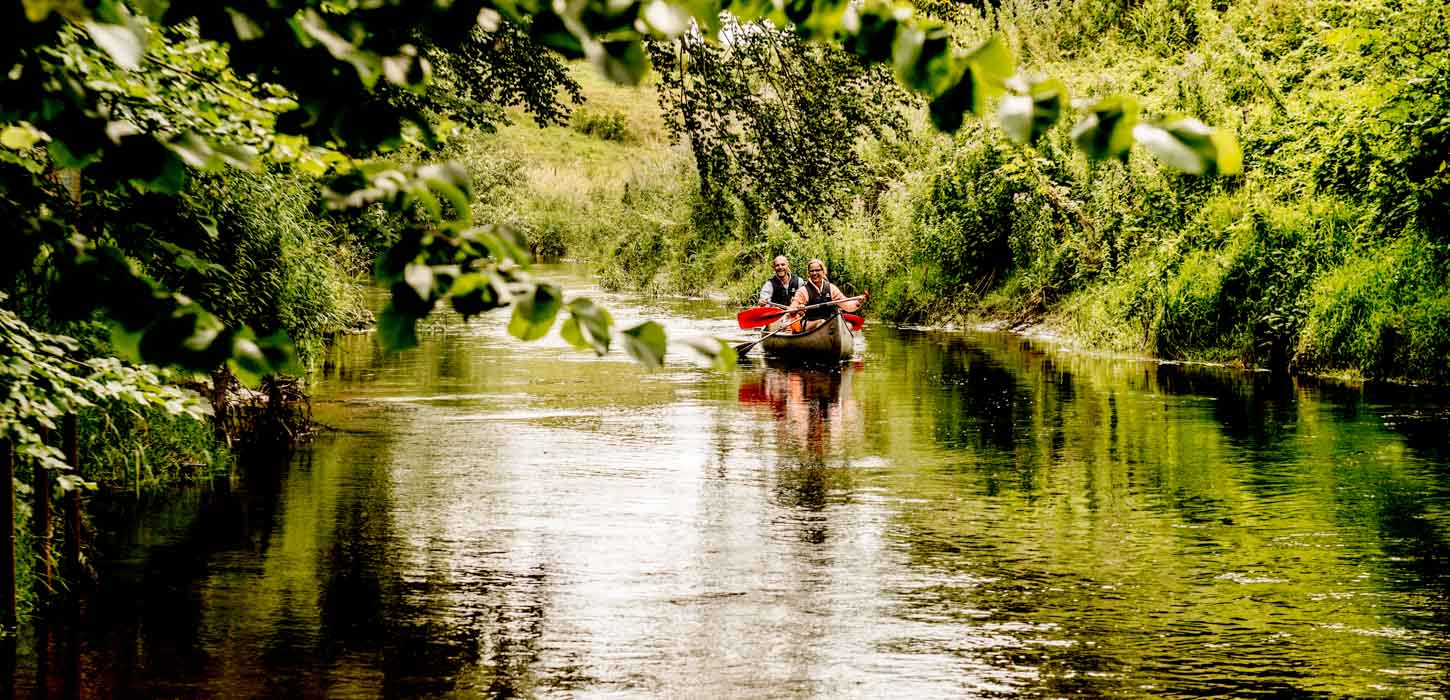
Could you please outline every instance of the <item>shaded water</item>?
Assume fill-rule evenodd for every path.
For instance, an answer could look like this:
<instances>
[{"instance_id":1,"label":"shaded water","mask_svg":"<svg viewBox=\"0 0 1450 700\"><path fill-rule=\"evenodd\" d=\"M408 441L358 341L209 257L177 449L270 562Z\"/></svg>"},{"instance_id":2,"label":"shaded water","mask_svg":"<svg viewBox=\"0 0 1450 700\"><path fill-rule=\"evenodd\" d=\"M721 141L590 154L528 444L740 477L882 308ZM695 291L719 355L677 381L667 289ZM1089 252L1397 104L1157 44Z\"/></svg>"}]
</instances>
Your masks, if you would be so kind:
<instances>
[{"instance_id":1,"label":"shaded water","mask_svg":"<svg viewBox=\"0 0 1450 700\"><path fill-rule=\"evenodd\" d=\"M97 565L103 584L81 627L52 626L49 654L23 656L16 683L24 695L42 675L52 693L92 696L422 696L909 697L1293 695L1443 697L1450 692L1450 455L1444 394L1357 390L1227 371L1048 352L1014 337L900 330L869 324L856 361L835 373L754 363L726 375L691 365L687 350L672 351L665 369L650 373L617 355L597 360L552 339L528 346L509 339L496 319L435 322L417 351L384 355L367 335L342 339L315 380L317 418L331 428L291 462L257 469L229 488L170 497L106 540ZM591 290L575 270L556 269L568 288L602 298L621 320L660 319L675 337L740 334L719 304L684 299L644 303Z\"/></svg>"}]
</instances>

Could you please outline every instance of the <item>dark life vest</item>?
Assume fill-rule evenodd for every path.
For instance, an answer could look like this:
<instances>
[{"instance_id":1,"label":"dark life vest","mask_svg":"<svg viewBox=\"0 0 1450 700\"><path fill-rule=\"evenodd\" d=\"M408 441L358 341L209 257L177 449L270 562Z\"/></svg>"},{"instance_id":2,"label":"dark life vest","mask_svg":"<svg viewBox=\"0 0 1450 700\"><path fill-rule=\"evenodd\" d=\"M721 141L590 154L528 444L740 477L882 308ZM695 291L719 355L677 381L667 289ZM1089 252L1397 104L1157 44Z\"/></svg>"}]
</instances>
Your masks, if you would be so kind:
<instances>
[{"instance_id":1,"label":"dark life vest","mask_svg":"<svg viewBox=\"0 0 1450 700\"><path fill-rule=\"evenodd\" d=\"M790 305L792 299L797 291L804 283L802 279L796 275L792 275L787 286L783 286L777 277L773 276L769 279L772 291L770 301L775 304L786 306Z\"/></svg>"},{"instance_id":2,"label":"dark life vest","mask_svg":"<svg viewBox=\"0 0 1450 700\"><path fill-rule=\"evenodd\" d=\"M831 301L831 292L833 285L827 281L824 290L817 290L813 284L805 284L808 294L807 307ZM814 320L830 318L839 311L838 305L827 305L805 310L805 320Z\"/></svg>"}]
</instances>

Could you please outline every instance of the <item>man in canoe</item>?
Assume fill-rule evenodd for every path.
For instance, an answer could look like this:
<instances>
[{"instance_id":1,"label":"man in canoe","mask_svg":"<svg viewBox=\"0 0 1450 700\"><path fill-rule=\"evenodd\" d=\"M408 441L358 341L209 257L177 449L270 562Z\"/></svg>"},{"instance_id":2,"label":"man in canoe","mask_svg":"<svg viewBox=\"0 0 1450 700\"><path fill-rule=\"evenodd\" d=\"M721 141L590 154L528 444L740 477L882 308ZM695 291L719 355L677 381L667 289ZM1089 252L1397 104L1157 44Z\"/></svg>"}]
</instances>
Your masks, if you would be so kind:
<instances>
[{"instance_id":1,"label":"man in canoe","mask_svg":"<svg viewBox=\"0 0 1450 700\"><path fill-rule=\"evenodd\" d=\"M826 265L820 259L811 259L808 263L808 280L795 294L790 304L790 312L786 317L798 317L803 307L815 306L804 310L804 331L809 331L817 327L840 311L854 312L859 309L869 296L869 292L863 294L858 298L848 298L833 284L828 281ZM833 304L824 304L831 301L840 302Z\"/></svg>"},{"instance_id":2,"label":"man in canoe","mask_svg":"<svg viewBox=\"0 0 1450 700\"><path fill-rule=\"evenodd\" d=\"M805 283L800 277L792 274L789 262L785 255L775 257L772 265L775 275L765 282L760 291L758 299L758 306L775 306L781 308L788 307L797 292ZM774 330L789 321L783 317L768 326L768 330Z\"/></svg>"}]
</instances>

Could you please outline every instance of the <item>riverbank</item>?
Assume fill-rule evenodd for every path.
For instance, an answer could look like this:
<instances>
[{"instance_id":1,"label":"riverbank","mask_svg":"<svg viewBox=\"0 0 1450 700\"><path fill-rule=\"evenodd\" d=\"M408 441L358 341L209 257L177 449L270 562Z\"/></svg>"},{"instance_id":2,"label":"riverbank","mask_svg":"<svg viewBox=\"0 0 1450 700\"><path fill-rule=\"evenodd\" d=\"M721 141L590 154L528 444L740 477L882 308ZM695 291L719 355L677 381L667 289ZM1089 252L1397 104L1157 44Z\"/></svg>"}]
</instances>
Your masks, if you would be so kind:
<instances>
[{"instance_id":1,"label":"riverbank","mask_svg":"<svg viewBox=\"0 0 1450 700\"><path fill-rule=\"evenodd\" d=\"M908 107L910 130L896 138L862 140L858 150L876 179L843 217L793 228L776 218L747 222L733 205L707 205L698 197L699 179L687 148L669 142L652 85L637 89L610 86L580 65L575 71L593 110L571 128L538 129L522 122L476 140L474 150L511 163L512 178L485 198L496 215L520 223L541 255L589 259L608 288L693 295L714 288L745 304L776 254L826 260L833 280L849 293L870 289L873 316L898 323L1044 326L1053 336L1102 351L1366 379L1446 383L1450 372L1450 242L1441 221L1447 175L1419 167L1446 151L1415 115L1443 113L1450 104L1450 50L1436 43L1424 58L1406 53L1437 10L1429 3L1298 4L1243 0L1210 8L1199 3L1165 0L1089 16L1068 9L963 21L955 28L964 38L1005 31L1026 68L1050 73L1098 94L1136 93L1149 113L1185 112L1234 130L1245 147L1245 175L1232 178L1194 178L1171 173L1140 152L1125 163L1089 163L1070 147L1067 127L1052 131L1035 150L1009 143L995 128L972 122L950 138L928 127L920 109ZM1185 26L1162 26L1155 18L1181 15Z\"/></svg>"}]
</instances>

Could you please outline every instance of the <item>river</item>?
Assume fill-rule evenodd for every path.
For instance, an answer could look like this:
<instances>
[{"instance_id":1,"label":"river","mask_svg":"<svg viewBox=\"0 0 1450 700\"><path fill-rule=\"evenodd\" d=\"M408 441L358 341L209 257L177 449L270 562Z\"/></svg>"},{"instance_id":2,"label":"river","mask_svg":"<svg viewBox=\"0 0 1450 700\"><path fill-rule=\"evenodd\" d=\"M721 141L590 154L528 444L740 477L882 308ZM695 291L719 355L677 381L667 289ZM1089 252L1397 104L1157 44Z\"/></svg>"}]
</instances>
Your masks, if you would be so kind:
<instances>
[{"instance_id":1,"label":"river","mask_svg":"<svg viewBox=\"0 0 1450 700\"><path fill-rule=\"evenodd\" d=\"M662 369L647 371L617 352L598 359L553 337L527 345L507 336L503 316L467 322L442 315L424 325L418 350L384 354L371 336L342 337L313 378L315 418L328 428L289 461L250 466L245 478L148 501L132 518L104 520L94 563L101 585L78 626L51 625L42 655L27 629L14 692L90 697L1179 697L1213 695L1444 697L1450 692L1450 417L1444 391L1376 388L1066 352L1005 335L895 329L869 320L854 360L837 371L798 369L755 360L722 374L673 346ZM608 306L622 324L658 319L674 338L742 335L719 302L603 294L575 267L544 267L541 273Z\"/></svg>"}]
</instances>

